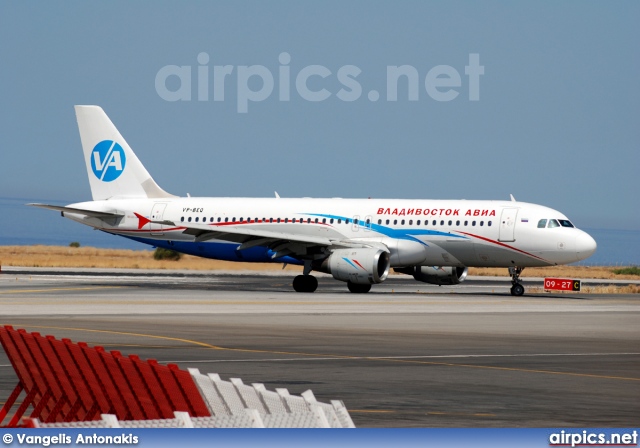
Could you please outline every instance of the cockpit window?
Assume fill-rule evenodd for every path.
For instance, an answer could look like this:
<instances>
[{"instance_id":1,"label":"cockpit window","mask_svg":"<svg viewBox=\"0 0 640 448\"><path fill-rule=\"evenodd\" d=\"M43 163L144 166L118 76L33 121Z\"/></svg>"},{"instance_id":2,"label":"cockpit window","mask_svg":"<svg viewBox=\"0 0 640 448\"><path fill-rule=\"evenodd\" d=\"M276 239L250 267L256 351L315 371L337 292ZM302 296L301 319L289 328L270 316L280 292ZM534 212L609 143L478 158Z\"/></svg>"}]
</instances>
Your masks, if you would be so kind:
<instances>
[{"instance_id":1,"label":"cockpit window","mask_svg":"<svg viewBox=\"0 0 640 448\"><path fill-rule=\"evenodd\" d=\"M537 226L539 228L545 228L547 223L547 219L540 219Z\"/></svg>"},{"instance_id":2,"label":"cockpit window","mask_svg":"<svg viewBox=\"0 0 640 448\"><path fill-rule=\"evenodd\" d=\"M559 227L560 225L556 219L550 219L548 223L547 229L548 228L552 228Z\"/></svg>"},{"instance_id":3,"label":"cockpit window","mask_svg":"<svg viewBox=\"0 0 640 448\"><path fill-rule=\"evenodd\" d=\"M562 227L567 227L572 228L575 226L568 220L564 220L560 219L559 222Z\"/></svg>"}]
</instances>

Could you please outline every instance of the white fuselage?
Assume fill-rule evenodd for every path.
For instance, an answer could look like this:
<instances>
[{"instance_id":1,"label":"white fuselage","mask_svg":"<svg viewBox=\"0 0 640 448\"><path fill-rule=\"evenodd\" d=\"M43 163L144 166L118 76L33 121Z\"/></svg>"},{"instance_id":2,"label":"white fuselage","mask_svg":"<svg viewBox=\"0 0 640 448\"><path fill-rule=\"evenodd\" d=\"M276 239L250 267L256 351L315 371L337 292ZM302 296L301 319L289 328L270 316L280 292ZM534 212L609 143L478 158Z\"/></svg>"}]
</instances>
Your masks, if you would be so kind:
<instances>
[{"instance_id":1,"label":"white fuselage","mask_svg":"<svg viewBox=\"0 0 640 448\"><path fill-rule=\"evenodd\" d=\"M390 250L392 267L409 266L460 266L529 267L571 263L587 258L596 250L595 242L588 234L572 226L538 227L540 220L569 222L562 213L544 206L512 201L363 199L340 199L220 198L188 198L137 199L117 199L79 203L68 206L82 209L121 213L123 218L107 220L64 212L64 216L113 234L125 236L156 246L169 245L181 251L206 257L240 261L283 261L267 249L247 257L239 242L212 238L202 241L192 234L184 233L186 228L196 226L213 230L236 229L265 231L306 237L384 245ZM284 261L296 263L295 257Z\"/></svg>"}]
</instances>

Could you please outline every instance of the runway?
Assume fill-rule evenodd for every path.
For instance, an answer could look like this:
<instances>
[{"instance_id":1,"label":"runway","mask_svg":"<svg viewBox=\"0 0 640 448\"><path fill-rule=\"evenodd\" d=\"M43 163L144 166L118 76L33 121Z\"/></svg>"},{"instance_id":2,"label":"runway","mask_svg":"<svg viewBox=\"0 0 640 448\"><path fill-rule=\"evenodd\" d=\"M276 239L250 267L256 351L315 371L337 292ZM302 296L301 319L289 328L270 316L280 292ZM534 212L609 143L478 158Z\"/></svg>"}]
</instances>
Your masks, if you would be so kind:
<instances>
[{"instance_id":1,"label":"runway","mask_svg":"<svg viewBox=\"0 0 640 448\"><path fill-rule=\"evenodd\" d=\"M297 394L311 388L319 400L343 399L358 427L443 427L638 426L640 419L640 295L535 294L516 298L508 294L509 283L495 280L472 280L456 287L438 287L418 283L409 278L392 278L363 295L348 294L344 284L327 277L319 278L319 289L314 295L293 293L288 275L171 272L22 269L4 269L0 275L0 323L121 351L219 374L224 378L241 377L246 383L261 382L269 388L284 387ZM0 352L0 403L5 400L17 381L4 353Z\"/></svg>"}]
</instances>

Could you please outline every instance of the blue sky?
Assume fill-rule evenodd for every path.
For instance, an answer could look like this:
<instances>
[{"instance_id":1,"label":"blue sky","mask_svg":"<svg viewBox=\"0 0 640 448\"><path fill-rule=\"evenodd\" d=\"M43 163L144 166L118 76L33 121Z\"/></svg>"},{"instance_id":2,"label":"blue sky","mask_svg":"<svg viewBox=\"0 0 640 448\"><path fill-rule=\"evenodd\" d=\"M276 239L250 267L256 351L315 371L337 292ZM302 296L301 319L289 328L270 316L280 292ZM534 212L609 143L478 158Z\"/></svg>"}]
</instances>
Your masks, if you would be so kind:
<instances>
[{"instance_id":1,"label":"blue sky","mask_svg":"<svg viewBox=\"0 0 640 448\"><path fill-rule=\"evenodd\" d=\"M67 2L62 10L58 3L0 2L0 66L2 157L0 168L0 197L29 198L67 203L91 198L73 108L74 103L101 105L163 189L182 196L272 196L275 189L283 196L466 199L508 199L510 192L519 200L543 204L565 212L580 227L640 230L638 195L640 159L640 51L640 5L637 1L493 2L436 1L396 2ZM264 66L274 77L274 90L265 100L248 103L248 113L238 113L239 66ZM192 68L191 101L166 101L155 87L159 70L170 65ZM445 65L461 74L454 100L439 102L429 95L424 81L433 67ZM387 101L387 67L409 65L418 73L418 101L409 101L406 79L399 81L398 101ZM326 89L331 95L324 101L307 101L296 90L296 76L309 65L324 65L331 75L307 79L308 90ZM336 95L343 86L336 75L342 66L356 66L361 73L355 78L363 93L354 101L343 101ZM470 101L469 77L464 73L471 54L477 54L485 73L479 77L479 101ZM225 101L213 101L213 66L233 66L224 84ZM209 101L198 101L198 54L207 54ZM289 53L290 101L279 100L280 54ZM182 87L176 75L164 81L168 90ZM246 86L255 91L262 89L262 81L254 76ZM368 99L371 89L380 93L378 102Z\"/></svg>"}]
</instances>

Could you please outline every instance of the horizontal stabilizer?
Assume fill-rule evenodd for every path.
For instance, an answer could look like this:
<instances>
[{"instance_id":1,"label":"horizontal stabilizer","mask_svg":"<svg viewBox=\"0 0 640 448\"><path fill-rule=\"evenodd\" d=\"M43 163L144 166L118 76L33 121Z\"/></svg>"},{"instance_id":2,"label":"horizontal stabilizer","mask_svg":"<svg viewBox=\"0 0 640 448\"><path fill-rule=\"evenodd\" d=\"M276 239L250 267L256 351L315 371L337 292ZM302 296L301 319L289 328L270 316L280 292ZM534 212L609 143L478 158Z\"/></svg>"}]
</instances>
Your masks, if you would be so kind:
<instances>
[{"instance_id":1,"label":"horizontal stabilizer","mask_svg":"<svg viewBox=\"0 0 640 448\"><path fill-rule=\"evenodd\" d=\"M47 209L70 213L77 214L81 214L92 217L101 218L118 218L125 216L122 213L106 212L83 209L74 208L70 207L58 206L44 204L34 203L29 203L28 206L32 206Z\"/></svg>"}]
</instances>

